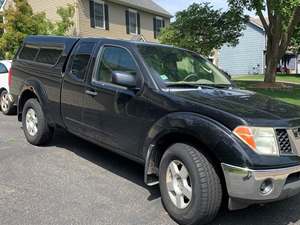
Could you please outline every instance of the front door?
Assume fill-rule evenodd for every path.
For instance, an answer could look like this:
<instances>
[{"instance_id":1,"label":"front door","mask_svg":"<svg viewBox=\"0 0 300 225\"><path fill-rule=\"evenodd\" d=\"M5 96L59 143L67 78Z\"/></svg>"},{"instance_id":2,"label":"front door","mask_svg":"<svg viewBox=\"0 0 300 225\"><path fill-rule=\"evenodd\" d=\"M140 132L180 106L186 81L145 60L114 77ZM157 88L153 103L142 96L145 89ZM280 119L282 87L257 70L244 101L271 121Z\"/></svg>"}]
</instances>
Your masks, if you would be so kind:
<instances>
[{"instance_id":1,"label":"front door","mask_svg":"<svg viewBox=\"0 0 300 225\"><path fill-rule=\"evenodd\" d=\"M72 53L64 75L63 85L62 89L61 98L61 106L62 114L65 125L67 129L73 133L81 133L82 129L82 108L84 107L83 102L85 94L85 82L86 78L90 71L89 69L91 61L91 56L97 42L91 39L82 39L77 45L74 49Z\"/></svg>"},{"instance_id":2,"label":"front door","mask_svg":"<svg viewBox=\"0 0 300 225\"><path fill-rule=\"evenodd\" d=\"M89 130L87 133L92 139L114 150L122 150L120 151L136 155L138 150L142 123L139 117L139 111L144 103L139 95L135 91L122 86L115 85L112 81L112 72L115 71L129 73L137 77L137 80L141 80L141 75L136 62L133 56L128 49L116 46L104 45L100 50L97 59L93 75L87 83L86 93L84 102L85 104L83 115L83 122Z\"/></svg>"}]
</instances>

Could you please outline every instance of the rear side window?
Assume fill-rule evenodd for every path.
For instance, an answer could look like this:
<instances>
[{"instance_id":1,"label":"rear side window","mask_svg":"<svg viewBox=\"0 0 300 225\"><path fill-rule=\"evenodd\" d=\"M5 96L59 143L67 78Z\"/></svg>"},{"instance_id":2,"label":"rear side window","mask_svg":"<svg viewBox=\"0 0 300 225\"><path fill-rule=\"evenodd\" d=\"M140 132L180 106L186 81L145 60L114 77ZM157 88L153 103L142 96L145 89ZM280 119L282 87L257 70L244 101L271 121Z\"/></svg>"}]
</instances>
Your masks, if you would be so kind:
<instances>
[{"instance_id":1,"label":"rear side window","mask_svg":"<svg viewBox=\"0 0 300 225\"><path fill-rule=\"evenodd\" d=\"M70 71L73 76L80 80L84 80L84 78L88 68L88 64L95 45L95 42L81 42L77 47L74 54L72 55L71 62L72 62Z\"/></svg>"},{"instance_id":2,"label":"rear side window","mask_svg":"<svg viewBox=\"0 0 300 225\"><path fill-rule=\"evenodd\" d=\"M41 48L38 55L36 60L37 62L51 65L55 65L60 57L62 53L62 49L48 48Z\"/></svg>"},{"instance_id":3,"label":"rear side window","mask_svg":"<svg viewBox=\"0 0 300 225\"><path fill-rule=\"evenodd\" d=\"M19 58L25 60L33 61L35 58L39 50L38 48L31 46L25 45L21 51L19 55Z\"/></svg>"}]
</instances>

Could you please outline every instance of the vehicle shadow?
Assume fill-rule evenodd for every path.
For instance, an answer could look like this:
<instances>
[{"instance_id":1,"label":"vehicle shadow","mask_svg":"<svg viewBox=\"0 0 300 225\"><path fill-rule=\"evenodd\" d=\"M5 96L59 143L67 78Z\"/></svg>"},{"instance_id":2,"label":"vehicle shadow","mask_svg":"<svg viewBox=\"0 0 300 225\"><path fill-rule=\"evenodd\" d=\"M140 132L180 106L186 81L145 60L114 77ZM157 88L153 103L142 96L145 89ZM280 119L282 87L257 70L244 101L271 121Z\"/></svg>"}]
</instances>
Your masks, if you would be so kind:
<instances>
[{"instance_id":1,"label":"vehicle shadow","mask_svg":"<svg viewBox=\"0 0 300 225\"><path fill-rule=\"evenodd\" d=\"M148 190L150 195L148 197L148 201L154 200L161 197L160 196L159 186L149 187L144 183L144 167L141 165L108 150L100 147L94 144L84 140L61 129L57 129L54 136L53 140L50 145L66 149L87 160L95 164L100 167L105 169L134 183Z\"/></svg>"},{"instance_id":2,"label":"vehicle shadow","mask_svg":"<svg viewBox=\"0 0 300 225\"><path fill-rule=\"evenodd\" d=\"M144 184L143 175L144 171L143 166L107 150L90 143L71 134L63 130L59 129L56 133L51 145L66 149L104 169L108 170L113 173L126 179L133 183L142 187L149 191L149 196L146 198L150 201L160 198L159 186L149 187ZM221 210L215 221L209 225L285 225L300 224L300 197L299 195L288 200L276 203L264 205L265 206L252 206L246 209L232 212L228 211L224 206Z\"/></svg>"}]
</instances>

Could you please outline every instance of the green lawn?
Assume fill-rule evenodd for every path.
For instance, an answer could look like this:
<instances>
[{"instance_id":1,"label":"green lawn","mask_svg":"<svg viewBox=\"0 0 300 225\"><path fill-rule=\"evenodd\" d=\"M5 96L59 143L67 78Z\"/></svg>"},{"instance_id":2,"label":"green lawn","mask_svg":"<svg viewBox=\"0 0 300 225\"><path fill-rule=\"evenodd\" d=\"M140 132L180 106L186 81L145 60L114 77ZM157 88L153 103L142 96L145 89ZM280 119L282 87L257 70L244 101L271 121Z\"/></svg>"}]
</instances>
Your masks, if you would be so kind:
<instances>
[{"instance_id":1,"label":"green lawn","mask_svg":"<svg viewBox=\"0 0 300 225\"><path fill-rule=\"evenodd\" d=\"M254 75L248 76L242 76L235 78L233 78L233 80L240 88L255 91L259 93L267 95L276 99L300 106L300 75L295 76L279 75L277 77L277 81L292 84L292 87L284 89L267 89L255 88L256 84L257 84L263 81L263 76L261 75Z\"/></svg>"},{"instance_id":2,"label":"green lawn","mask_svg":"<svg viewBox=\"0 0 300 225\"><path fill-rule=\"evenodd\" d=\"M276 80L279 82L284 82L300 84L300 75L290 75L278 74ZM246 75L244 76L240 76L232 78L235 80L239 80L256 81L262 81L264 80L264 76L262 75Z\"/></svg>"}]
</instances>

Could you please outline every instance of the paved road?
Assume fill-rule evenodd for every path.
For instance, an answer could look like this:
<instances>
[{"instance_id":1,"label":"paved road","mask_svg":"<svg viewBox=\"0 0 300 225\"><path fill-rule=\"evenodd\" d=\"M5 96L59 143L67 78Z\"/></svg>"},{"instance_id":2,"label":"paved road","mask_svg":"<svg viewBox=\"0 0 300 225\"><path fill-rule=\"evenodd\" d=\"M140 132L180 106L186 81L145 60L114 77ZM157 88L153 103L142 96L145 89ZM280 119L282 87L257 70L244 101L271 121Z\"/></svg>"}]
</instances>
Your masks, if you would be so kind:
<instances>
[{"instance_id":1,"label":"paved road","mask_svg":"<svg viewBox=\"0 0 300 225\"><path fill-rule=\"evenodd\" d=\"M74 224L92 225L96 224L103 225L169 225L176 224L168 217L161 204L160 195L157 187L147 188L143 183L143 170L142 166L86 142L62 131L58 132L50 146L46 147L35 147L28 144L25 140L19 124L14 116L4 117L1 113L0 118L0 225L29 225L52 224L63 225ZM234 212L229 212L223 208L213 225L259 225L263 224L270 225L285 225L300 224L300 195L290 200L262 207L255 206L245 210Z\"/></svg>"}]
</instances>

